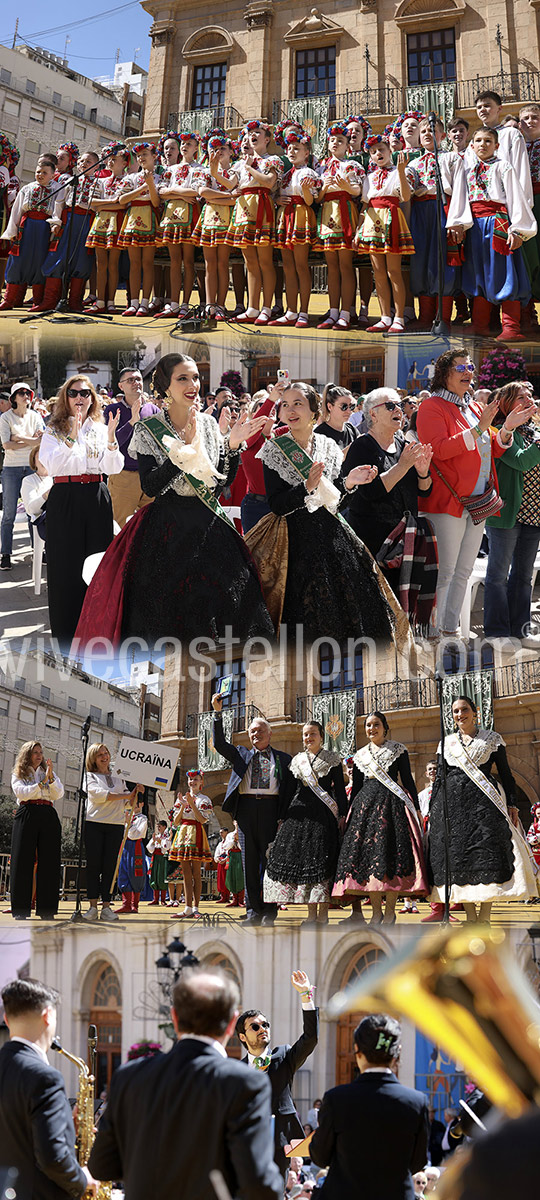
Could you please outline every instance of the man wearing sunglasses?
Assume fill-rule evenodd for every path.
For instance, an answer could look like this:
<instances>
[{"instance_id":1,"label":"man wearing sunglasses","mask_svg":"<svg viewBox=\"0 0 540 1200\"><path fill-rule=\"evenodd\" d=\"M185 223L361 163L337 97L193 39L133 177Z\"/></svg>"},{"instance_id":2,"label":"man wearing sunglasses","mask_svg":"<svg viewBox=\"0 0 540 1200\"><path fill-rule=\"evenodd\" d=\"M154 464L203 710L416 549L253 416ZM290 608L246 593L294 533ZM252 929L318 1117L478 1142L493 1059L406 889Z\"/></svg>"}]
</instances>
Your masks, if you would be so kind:
<instances>
[{"instance_id":1,"label":"man wearing sunglasses","mask_svg":"<svg viewBox=\"0 0 540 1200\"><path fill-rule=\"evenodd\" d=\"M137 460L129 455L128 450L135 426L138 421L159 413L159 407L145 399L141 372L134 368L126 368L120 374L118 384L121 399L108 404L104 411L104 418L107 423L110 412L115 416L119 411L120 417L116 432L116 437L120 451L124 456L124 468L119 473L109 477L109 487L115 520L122 529L129 517L152 500L141 489Z\"/></svg>"},{"instance_id":2,"label":"man wearing sunglasses","mask_svg":"<svg viewBox=\"0 0 540 1200\"><path fill-rule=\"evenodd\" d=\"M4 462L2 472L2 494L3 500L1 529L0 570L11 570L12 564L13 530L23 478L32 473L29 463L30 452L34 447L39 445L44 426L41 416L30 407L35 393L23 381L12 385L10 396L10 408L0 416L0 439L4 452ZM29 521L30 539L33 538Z\"/></svg>"},{"instance_id":3,"label":"man wearing sunglasses","mask_svg":"<svg viewBox=\"0 0 540 1200\"><path fill-rule=\"evenodd\" d=\"M293 1101L291 1091L295 1075L315 1049L318 1041L319 1023L319 1013L314 1001L315 988L311 986L307 974L302 971L294 971L291 977L293 988L300 994L303 1019L303 1032L294 1045L280 1045L270 1051L271 1033L269 1019L257 1009L246 1010L237 1020L236 1031L247 1052L243 1060L254 1068L267 1073L272 1089L272 1111L274 1118L274 1138L275 1150L274 1159L284 1178L289 1165L283 1149L294 1139L304 1139L304 1131Z\"/></svg>"}]
</instances>

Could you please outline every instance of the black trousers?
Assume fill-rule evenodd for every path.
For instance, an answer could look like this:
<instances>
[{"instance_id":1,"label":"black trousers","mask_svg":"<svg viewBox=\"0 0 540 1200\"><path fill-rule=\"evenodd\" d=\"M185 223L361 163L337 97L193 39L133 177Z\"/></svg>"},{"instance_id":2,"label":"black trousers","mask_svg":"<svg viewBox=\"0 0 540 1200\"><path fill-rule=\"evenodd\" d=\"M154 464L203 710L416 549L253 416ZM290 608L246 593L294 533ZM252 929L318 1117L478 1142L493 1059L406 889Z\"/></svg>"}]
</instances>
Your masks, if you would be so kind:
<instances>
[{"instance_id":1,"label":"black trousers","mask_svg":"<svg viewBox=\"0 0 540 1200\"><path fill-rule=\"evenodd\" d=\"M254 913L259 916L267 915L275 917L277 913L277 905L264 903L262 893L263 878L266 867L268 847L275 837L277 829L278 797L273 795L265 797L239 794L236 815L239 828L245 879L247 914Z\"/></svg>"},{"instance_id":2,"label":"black trousers","mask_svg":"<svg viewBox=\"0 0 540 1200\"><path fill-rule=\"evenodd\" d=\"M113 519L111 498L106 483L54 483L48 498L46 509L46 545L49 612L51 632L62 648L71 646L87 589L82 577L83 563L89 555L105 551L113 538Z\"/></svg>"},{"instance_id":3,"label":"black trousers","mask_svg":"<svg viewBox=\"0 0 540 1200\"><path fill-rule=\"evenodd\" d=\"M111 885L125 826L117 824L93 821L85 821L85 839L87 894L89 899L101 898L104 903L108 903L111 898Z\"/></svg>"},{"instance_id":4,"label":"black trousers","mask_svg":"<svg viewBox=\"0 0 540 1200\"><path fill-rule=\"evenodd\" d=\"M11 908L13 916L29 916L31 911L34 863L37 854L36 890L36 913L41 916L53 916L58 910L61 875L61 824L57 813L52 805L26 803L19 806L13 823L11 853Z\"/></svg>"}]
</instances>

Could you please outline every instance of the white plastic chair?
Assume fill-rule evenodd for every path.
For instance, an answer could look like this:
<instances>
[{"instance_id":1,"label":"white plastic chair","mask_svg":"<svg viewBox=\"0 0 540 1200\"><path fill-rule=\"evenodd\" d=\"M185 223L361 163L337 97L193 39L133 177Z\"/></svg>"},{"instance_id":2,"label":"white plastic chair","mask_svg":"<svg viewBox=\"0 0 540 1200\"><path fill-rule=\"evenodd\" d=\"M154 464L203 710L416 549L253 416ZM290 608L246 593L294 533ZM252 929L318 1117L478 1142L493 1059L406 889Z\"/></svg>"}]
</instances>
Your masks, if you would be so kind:
<instances>
[{"instance_id":1,"label":"white plastic chair","mask_svg":"<svg viewBox=\"0 0 540 1200\"><path fill-rule=\"evenodd\" d=\"M33 525L33 551L32 574L34 589L34 595L39 597L41 590L42 565L45 542L40 535L36 525Z\"/></svg>"}]
</instances>

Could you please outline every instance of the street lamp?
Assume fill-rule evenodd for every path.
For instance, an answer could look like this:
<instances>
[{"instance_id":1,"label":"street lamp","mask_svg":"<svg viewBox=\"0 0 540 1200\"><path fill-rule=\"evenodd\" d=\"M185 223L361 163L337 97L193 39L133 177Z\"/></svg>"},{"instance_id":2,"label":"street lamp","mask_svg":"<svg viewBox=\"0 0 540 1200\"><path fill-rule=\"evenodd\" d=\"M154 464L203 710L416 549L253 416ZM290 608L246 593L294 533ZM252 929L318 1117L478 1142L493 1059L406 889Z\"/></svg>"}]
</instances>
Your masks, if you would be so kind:
<instances>
[{"instance_id":1,"label":"street lamp","mask_svg":"<svg viewBox=\"0 0 540 1200\"><path fill-rule=\"evenodd\" d=\"M502 33L500 24L498 22L496 29L495 41L499 49L501 84L502 99L504 99L505 90L502 48Z\"/></svg>"},{"instance_id":2,"label":"street lamp","mask_svg":"<svg viewBox=\"0 0 540 1200\"><path fill-rule=\"evenodd\" d=\"M251 394L252 388L252 370L256 367L258 359L257 355L248 351L242 356L240 356L240 361L242 365L246 367L248 374L247 391Z\"/></svg>"}]
</instances>

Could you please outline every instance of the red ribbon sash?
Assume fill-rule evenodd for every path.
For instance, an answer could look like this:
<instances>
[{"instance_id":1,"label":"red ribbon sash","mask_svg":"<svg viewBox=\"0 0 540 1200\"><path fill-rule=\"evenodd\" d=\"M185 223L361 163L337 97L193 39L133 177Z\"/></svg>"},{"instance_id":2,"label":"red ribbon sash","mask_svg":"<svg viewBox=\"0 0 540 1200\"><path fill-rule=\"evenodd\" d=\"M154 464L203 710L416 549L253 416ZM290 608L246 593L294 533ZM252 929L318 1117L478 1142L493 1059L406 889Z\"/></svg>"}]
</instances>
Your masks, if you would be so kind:
<instances>
[{"instance_id":1,"label":"red ribbon sash","mask_svg":"<svg viewBox=\"0 0 540 1200\"><path fill-rule=\"evenodd\" d=\"M255 187L242 190L242 195L255 195L259 197L256 218L256 225L257 229L261 229L263 225L265 216L268 223L272 226L274 219L274 210L269 189Z\"/></svg>"},{"instance_id":2,"label":"red ribbon sash","mask_svg":"<svg viewBox=\"0 0 540 1200\"><path fill-rule=\"evenodd\" d=\"M400 206L401 202L400 198L396 196L382 196L375 197L369 201L369 205L375 209L384 209L391 210L392 216L390 226L390 245L392 252L399 253L399 226L398 221L394 219Z\"/></svg>"},{"instance_id":3,"label":"red ribbon sash","mask_svg":"<svg viewBox=\"0 0 540 1200\"><path fill-rule=\"evenodd\" d=\"M509 222L506 206L498 201L483 200L471 202L471 209L473 217L485 217L495 215L495 220L492 241L492 246L495 252L507 256L513 254L508 245Z\"/></svg>"},{"instance_id":4,"label":"red ribbon sash","mask_svg":"<svg viewBox=\"0 0 540 1200\"><path fill-rule=\"evenodd\" d=\"M303 197L294 195L289 198L286 206L283 211L283 231L287 239L293 236L294 225L294 216L295 208L299 205L303 205L307 208Z\"/></svg>"},{"instance_id":5,"label":"red ribbon sash","mask_svg":"<svg viewBox=\"0 0 540 1200\"><path fill-rule=\"evenodd\" d=\"M350 193L343 191L328 191L323 198L323 202L334 200L338 200L340 209L340 217L342 226L342 230L345 236L352 238L354 234L354 230L351 223L348 202L351 198Z\"/></svg>"}]
</instances>

